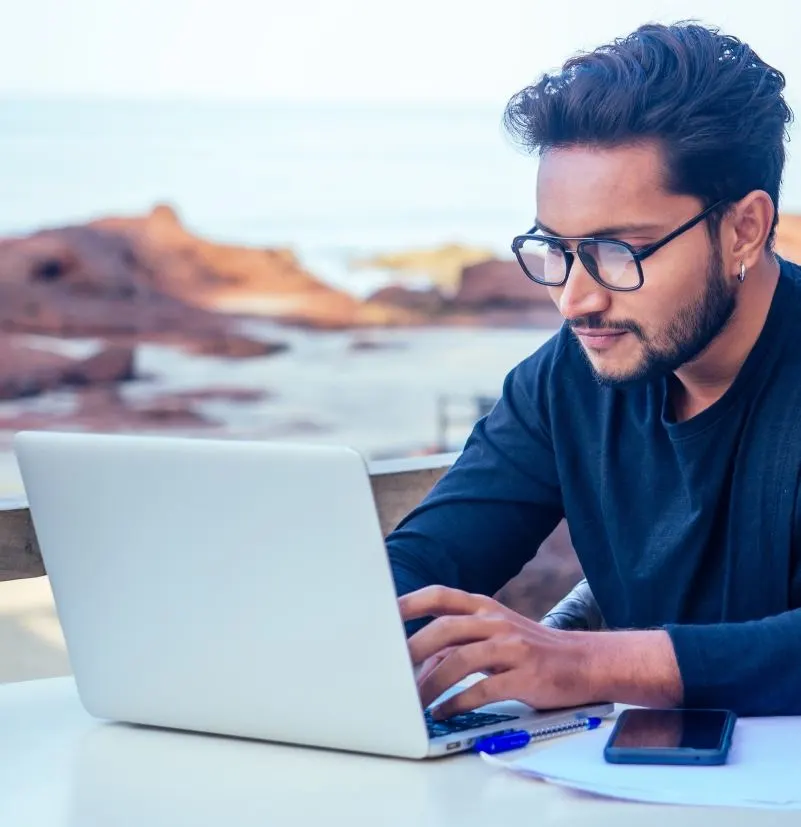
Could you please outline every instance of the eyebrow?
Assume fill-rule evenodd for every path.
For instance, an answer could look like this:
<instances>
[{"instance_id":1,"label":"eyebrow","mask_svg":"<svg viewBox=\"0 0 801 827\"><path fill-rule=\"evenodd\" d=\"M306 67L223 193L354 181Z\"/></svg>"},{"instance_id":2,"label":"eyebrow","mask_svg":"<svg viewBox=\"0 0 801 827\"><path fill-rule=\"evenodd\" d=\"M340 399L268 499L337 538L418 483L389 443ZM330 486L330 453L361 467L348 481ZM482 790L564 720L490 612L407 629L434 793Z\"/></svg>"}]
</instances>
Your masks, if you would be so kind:
<instances>
[{"instance_id":1,"label":"eyebrow","mask_svg":"<svg viewBox=\"0 0 801 827\"><path fill-rule=\"evenodd\" d=\"M660 225L654 224L630 224L614 226L603 227L585 235L574 237L577 238L593 238L650 233L661 229ZM563 236L543 224L539 220L535 220L533 229L538 230L547 235L553 236L557 238L574 238L573 236Z\"/></svg>"}]
</instances>

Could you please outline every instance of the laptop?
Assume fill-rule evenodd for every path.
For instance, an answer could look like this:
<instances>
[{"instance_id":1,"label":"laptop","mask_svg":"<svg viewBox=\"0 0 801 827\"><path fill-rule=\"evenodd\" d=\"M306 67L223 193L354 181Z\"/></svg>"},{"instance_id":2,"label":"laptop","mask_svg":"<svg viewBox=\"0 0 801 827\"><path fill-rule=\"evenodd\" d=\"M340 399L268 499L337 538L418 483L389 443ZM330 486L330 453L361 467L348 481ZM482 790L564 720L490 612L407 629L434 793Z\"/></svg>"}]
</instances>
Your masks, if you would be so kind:
<instances>
[{"instance_id":1,"label":"laptop","mask_svg":"<svg viewBox=\"0 0 801 827\"><path fill-rule=\"evenodd\" d=\"M15 436L14 447L82 705L100 719L332 749L411 758L439 756L471 749L477 739L511 728L537 732L613 711L609 703L542 713L516 702L493 704L446 722L434 722L421 705L364 458L350 448L251 441L24 431Z\"/></svg>"}]
</instances>

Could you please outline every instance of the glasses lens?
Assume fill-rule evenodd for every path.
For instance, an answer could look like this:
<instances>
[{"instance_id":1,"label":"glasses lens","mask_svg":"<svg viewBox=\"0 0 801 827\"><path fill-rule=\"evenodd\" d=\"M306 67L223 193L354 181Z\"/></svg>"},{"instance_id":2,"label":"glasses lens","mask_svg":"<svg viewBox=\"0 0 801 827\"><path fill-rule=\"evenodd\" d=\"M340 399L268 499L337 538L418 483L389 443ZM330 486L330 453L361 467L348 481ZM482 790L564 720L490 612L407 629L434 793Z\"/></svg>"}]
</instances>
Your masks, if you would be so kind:
<instances>
[{"instance_id":1,"label":"glasses lens","mask_svg":"<svg viewBox=\"0 0 801 827\"><path fill-rule=\"evenodd\" d=\"M563 250L556 244L540 239L525 239L517 251L526 274L533 280L539 283L549 285L560 285L565 279L567 268L566 261Z\"/></svg>"},{"instance_id":2,"label":"glasses lens","mask_svg":"<svg viewBox=\"0 0 801 827\"><path fill-rule=\"evenodd\" d=\"M612 241L585 242L581 246L580 257L587 268L602 282L610 287L620 289L635 288L640 285L640 277L637 264L630 250L625 246Z\"/></svg>"}]
</instances>

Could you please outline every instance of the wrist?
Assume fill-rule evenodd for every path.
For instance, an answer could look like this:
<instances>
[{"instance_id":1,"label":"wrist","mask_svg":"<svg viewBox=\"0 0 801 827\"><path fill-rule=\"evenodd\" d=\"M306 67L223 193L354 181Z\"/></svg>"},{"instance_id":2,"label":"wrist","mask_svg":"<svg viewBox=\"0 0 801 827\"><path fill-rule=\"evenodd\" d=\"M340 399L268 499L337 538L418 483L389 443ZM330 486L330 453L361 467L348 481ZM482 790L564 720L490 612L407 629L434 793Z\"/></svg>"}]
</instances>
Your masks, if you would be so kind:
<instances>
[{"instance_id":1,"label":"wrist","mask_svg":"<svg viewBox=\"0 0 801 827\"><path fill-rule=\"evenodd\" d=\"M611 701L621 703L654 707L673 707L681 704L683 697L683 686L673 646L668 633L662 630L630 631L578 633L582 638L579 644L582 648L585 674L591 702Z\"/></svg>"}]
</instances>

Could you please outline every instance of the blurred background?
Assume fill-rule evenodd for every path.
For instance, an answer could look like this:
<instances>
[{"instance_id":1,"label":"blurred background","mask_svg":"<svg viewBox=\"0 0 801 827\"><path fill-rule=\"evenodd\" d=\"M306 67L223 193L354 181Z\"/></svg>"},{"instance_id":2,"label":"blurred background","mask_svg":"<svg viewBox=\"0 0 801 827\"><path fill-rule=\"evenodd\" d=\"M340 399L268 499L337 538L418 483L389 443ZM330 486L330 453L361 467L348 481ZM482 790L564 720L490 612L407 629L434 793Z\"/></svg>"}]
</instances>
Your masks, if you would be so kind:
<instances>
[{"instance_id":1,"label":"blurred background","mask_svg":"<svg viewBox=\"0 0 801 827\"><path fill-rule=\"evenodd\" d=\"M612 5L579 0L566 4L497 0L474 11L456 0L407 0L402 4L363 0L276 2L272 0L104 0L3 0L0 61L0 494L22 490L9 442L18 428L81 429L347 443L374 459L459 449L474 420L494 402L506 372L550 337L561 321L549 301L509 259L509 241L534 221L536 163L507 140L500 123L507 98L574 53L626 33L647 20L700 19L743 38L787 76L789 103L801 102L801 65L789 0L755 5L742 2L621 0ZM801 169L792 142L783 192L781 250L794 250L795 211L801 212Z\"/></svg>"}]
</instances>

